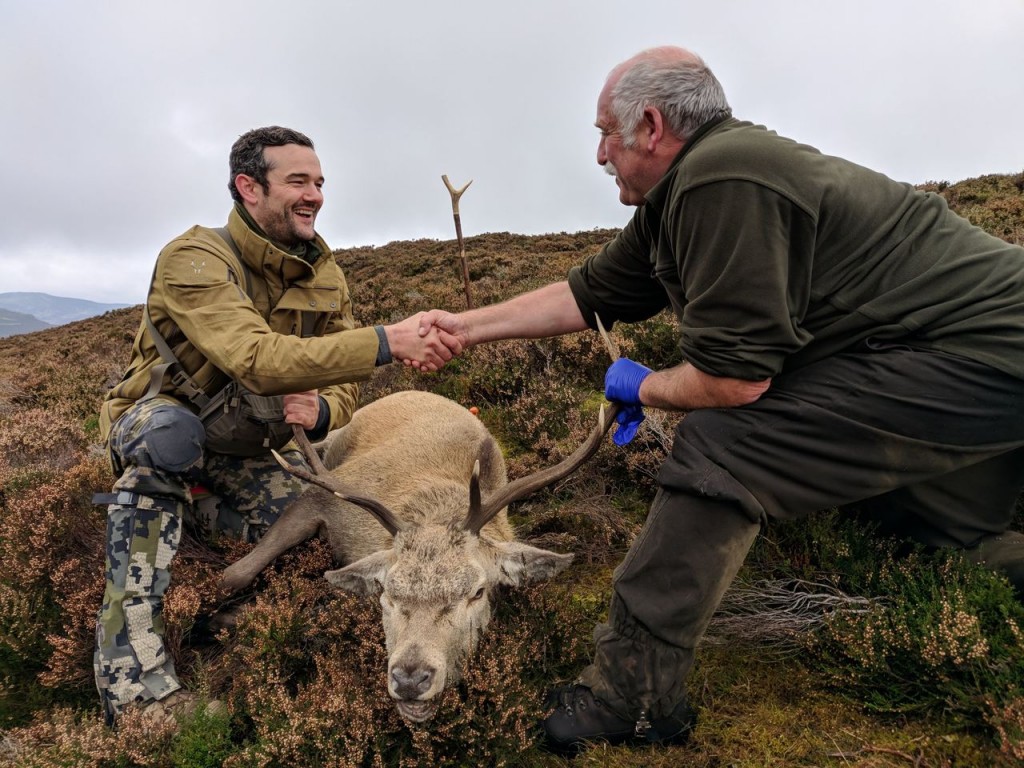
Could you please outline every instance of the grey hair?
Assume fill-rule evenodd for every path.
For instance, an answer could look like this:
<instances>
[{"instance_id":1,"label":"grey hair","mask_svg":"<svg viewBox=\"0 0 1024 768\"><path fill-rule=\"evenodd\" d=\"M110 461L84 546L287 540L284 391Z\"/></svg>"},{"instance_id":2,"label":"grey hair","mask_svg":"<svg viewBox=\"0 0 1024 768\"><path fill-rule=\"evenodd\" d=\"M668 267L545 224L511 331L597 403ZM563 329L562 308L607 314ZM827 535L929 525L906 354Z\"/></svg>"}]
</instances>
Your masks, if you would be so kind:
<instances>
[{"instance_id":1,"label":"grey hair","mask_svg":"<svg viewBox=\"0 0 1024 768\"><path fill-rule=\"evenodd\" d=\"M668 128L676 137L686 140L704 123L720 115L731 115L731 110L721 84L703 60L695 56L691 59L670 59L653 55L640 59L624 72L611 91L611 109L616 118L624 147L630 148L636 145L636 133L646 107L656 107L666 120Z\"/></svg>"},{"instance_id":2,"label":"grey hair","mask_svg":"<svg viewBox=\"0 0 1024 768\"><path fill-rule=\"evenodd\" d=\"M267 175L270 167L265 158L264 149L269 146L282 146L292 144L315 149L312 141L305 135L292 129L278 126L270 126L251 130L239 137L232 146L229 158L229 190L233 199L239 203L244 202L235 185L235 179L240 173L249 176L259 183L266 193L269 188Z\"/></svg>"}]
</instances>

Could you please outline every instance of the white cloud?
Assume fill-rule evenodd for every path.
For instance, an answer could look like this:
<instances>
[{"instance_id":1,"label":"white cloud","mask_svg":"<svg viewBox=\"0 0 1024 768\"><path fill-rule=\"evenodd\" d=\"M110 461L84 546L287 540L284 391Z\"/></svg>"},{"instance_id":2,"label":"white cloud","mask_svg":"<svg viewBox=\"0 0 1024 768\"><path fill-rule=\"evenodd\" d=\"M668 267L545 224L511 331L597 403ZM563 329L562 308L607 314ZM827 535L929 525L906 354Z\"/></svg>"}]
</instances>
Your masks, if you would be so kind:
<instances>
[{"instance_id":1,"label":"white cloud","mask_svg":"<svg viewBox=\"0 0 1024 768\"><path fill-rule=\"evenodd\" d=\"M681 44L701 53L722 80L737 115L906 181L949 180L1024 169L1024 108L1019 73L1024 71L1024 4L1016 0L868 0L851 5L808 0L697 2L650 0L641 6L610 0L528 0L502 5L439 0L430 3L315 0L292 6L260 0L182 0L174 4L0 0L0 85L2 92L0 290L34 290L106 301L139 302L155 256L166 241L194 223L222 225L230 205L226 184L228 148L240 133L273 122L293 126L314 138L328 180L320 230L335 247L424 237L453 238L450 202L439 176L475 181L461 203L465 233L570 231L622 225L630 213L618 204L614 185L595 164L594 101L608 69L638 50L657 44Z\"/></svg>"}]
</instances>

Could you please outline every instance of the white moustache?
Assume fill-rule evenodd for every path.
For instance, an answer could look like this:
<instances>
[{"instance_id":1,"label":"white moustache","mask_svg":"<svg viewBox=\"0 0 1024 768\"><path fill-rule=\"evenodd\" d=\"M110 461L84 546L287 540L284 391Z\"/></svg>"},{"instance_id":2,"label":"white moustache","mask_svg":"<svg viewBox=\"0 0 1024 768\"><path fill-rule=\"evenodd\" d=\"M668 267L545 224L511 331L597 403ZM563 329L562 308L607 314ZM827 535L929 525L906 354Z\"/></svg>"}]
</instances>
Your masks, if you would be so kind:
<instances>
[{"instance_id":1,"label":"white moustache","mask_svg":"<svg viewBox=\"0 0 1024 768\"><path fill-rule=\"evenodd\" d=\"M615 177L619 176L617 170L611 162L605 162L604 169L605 173L611 176Z\"/></svg>"}]
</instances>

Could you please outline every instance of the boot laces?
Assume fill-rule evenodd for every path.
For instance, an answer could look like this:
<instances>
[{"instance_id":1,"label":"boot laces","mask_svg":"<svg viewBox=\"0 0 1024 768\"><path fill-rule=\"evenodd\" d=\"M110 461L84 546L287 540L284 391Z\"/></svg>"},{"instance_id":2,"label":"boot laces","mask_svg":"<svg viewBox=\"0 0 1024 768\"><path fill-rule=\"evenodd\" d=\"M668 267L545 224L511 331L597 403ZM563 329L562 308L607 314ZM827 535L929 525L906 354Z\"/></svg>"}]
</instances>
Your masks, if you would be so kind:
<instances>
[{"instance_id":1,"label":"boot laces","mask_svg":"<svg viewBox=\"0 0 1024 768\"><path fill-rule=\"evenodd\" d=\"M571 686L567 686L559 691L557 697L558 703L558 707L564 710L565 715L572 718L577 710L582 711L587 709L592 700L596 706L601 703L595 698L588 687L580 684L575 684Z\"/></svg>"}]
</instances>

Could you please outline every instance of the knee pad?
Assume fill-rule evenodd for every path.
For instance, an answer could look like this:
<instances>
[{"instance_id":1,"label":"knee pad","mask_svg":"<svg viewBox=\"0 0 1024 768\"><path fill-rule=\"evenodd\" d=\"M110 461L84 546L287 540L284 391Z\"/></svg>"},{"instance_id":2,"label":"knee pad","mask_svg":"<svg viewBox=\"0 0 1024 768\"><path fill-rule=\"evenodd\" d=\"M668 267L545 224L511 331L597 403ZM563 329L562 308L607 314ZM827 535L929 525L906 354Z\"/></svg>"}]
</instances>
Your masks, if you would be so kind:
<instances>
[{"instance_id":1,"label":"knee pad","mask_svg":"<svg viewBox=\"0 0 1024 768\"><path fill-rule=\"evenodd\" d=\"M205 431L198 417L184 406L157 400L151 400L136 405L117 422L111 438L111 445L124 465L136 465L174 474L178 474L195 465L202 459Z\"/></svg>"}]
</instances>

